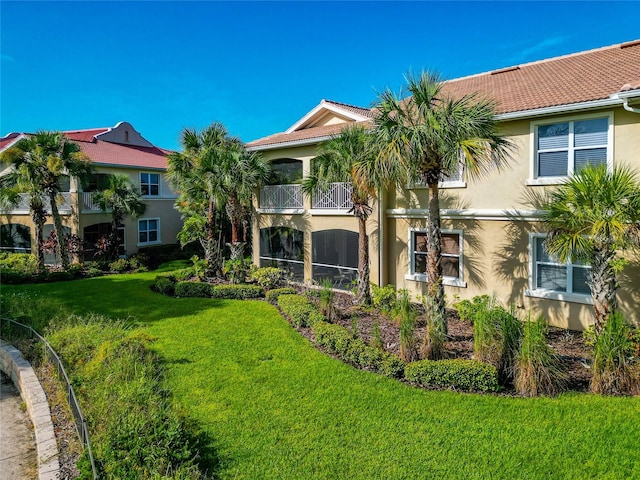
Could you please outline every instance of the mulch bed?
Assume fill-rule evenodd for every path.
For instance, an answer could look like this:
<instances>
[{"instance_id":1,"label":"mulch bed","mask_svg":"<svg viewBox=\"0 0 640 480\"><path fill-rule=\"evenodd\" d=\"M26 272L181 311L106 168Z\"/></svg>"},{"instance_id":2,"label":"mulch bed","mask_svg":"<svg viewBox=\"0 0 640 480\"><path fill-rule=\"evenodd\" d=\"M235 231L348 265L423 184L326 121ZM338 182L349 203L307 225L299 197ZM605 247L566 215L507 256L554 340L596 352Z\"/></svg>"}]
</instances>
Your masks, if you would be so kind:
<instances>
[{"instance_id":1,"label":"mulch bed","mask_svg":"<svg viewBox=\"0 0 640 480\"><path fill-rule=\"evenodd\" d=\"M399 324L388 316L375 309L363 310L355 304L353 295L336 291L334 304L339 313L339 318L336 322L348 329L352 329L353 319L357 319L358 336L368 343L372 340L375 323L379 325L381 337L386 350L391 353L399 354ZM559 356L568 376L567 389L572 391L587 392L589 387L590 373L589 367L590 359L589 349L585 346L583 333L549 326L548 343ZM445 346L450 358L473 359L473 325L469 322L460 320L455 310L447 309L448 339ZM415 334L419 342L424 338L425 328L424 322L419 317ZM298 329L304 336L313 341L313 334L310 328ZM515 392L508 388L504 393L510 395Z\"/></svg>"}]
</instances>

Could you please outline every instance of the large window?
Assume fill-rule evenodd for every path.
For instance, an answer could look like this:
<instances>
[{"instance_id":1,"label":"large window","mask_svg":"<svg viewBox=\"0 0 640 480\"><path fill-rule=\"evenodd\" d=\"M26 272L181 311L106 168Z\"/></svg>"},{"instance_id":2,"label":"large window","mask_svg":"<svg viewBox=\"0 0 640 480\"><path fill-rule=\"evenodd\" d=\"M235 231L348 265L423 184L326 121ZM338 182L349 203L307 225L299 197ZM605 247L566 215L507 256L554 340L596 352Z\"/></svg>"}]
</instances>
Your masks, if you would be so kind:
<instances>
[{"instance_id":1,"label":"large window","mask_svg":"<svg viewBox=\"0 0 640 480\"><path fill-rule=\"evenodd\" d=\"M271 185L282 185L299 183L303 177L303 164L301 160L293 159L279 159L271 162L271 177L267 183Z\"/></svg>"},{"instance_id":2,"label":"large window","mask_svg":"<svg viewBox=\"0 0 640 480\"><path fill-rule=\"evenodd\" d=\"M108 187L109 179L110 175L102 173L95 173L90 176L87 186L83 188L83 191L88 192L99 192L104 190Z\"/></svg>"},{"instance_id":3,"label":"large window","mask_svg":"<svg viewBox=\"0 0 640 480\"><path fill-rule=\"evenodd\" d=\"M444 284L454 286L465 286L463 279L463 263L462 232L458 230L442 230L441 257L441 262L443 273ZM428 233L423 230L412 230L410 233L410 262L408 279L423 281L427 280Z\"/></svg>"},{"instance_id":4,"label":"large window","mask_svg":"<svg viewBox=\"0 0 640 480\"><path fill-rule=\"evenodd\" d=\"M160 221L159 217L154 219L140 219L138 222L138 244L140 245L151 244L160 242Z\"/></svg>"},{"instance_id":5,"label":"large window","mask_svg":"<svg viewBox=\"0 0 640 480\"><path fill-rule=\"evenodd\" d=\"M85 260L92 260L101 258L101 248L104 248L104 241L109 238L111 231L111 224L106 222L91 225L84 228L83 232L84 246L84 254ZM122 256L126 254L125 235L125 227L118 227L118 255Z\"/></svg>"},{"instance_id":6,"label":"large window","mask_svg":"<svg viewBox=\"0 0 640 480\"><path fill-rule=\"evenodd\" d=\"M315 282L320 283L324 280L329 280L334 288L345 289L350 288L353 281L357 279L358 255L358 233L349 231L336 229L314 232L312 234L312 277Z\"/></svg>"},{"instance_id":7,"label":"large window","mask_svg":"<svg viewBox=\"0 0 640 480\"><path fill-rule=\"evenodd\" d=\"M260 266L274 266L282 269L288 272L294 280L302 282L304 279L304 232L295 229L284 227L268 227L260 230Z\"/></svg>"},{"instance_id":8,"label":"large window","mask_svg":"<svg viewBox=\"0 0 640 480\"><path fill-rule=\"evenodd\" d=\"M608 164L611 153L609 130L610 117L601 117L535 125L535 170L534 174L536 178L549 178L566 177L578 171L588 165L597 165Z\"/></svg>"},{"instance_id":9,"label":"large window","mask_svg":"<svg viewBox=\"0 0 640 480\"><path fill-rule=\"evenodd\" d=\"M30 227L20 224L9 223L7 224L0 225L0 250L15 253L31 253L31 238Z\"/></svg>"},{"instance_id":10,"label":"large window","mask_svg":"<svg viewBox=\"0 0 640 480\"><path fill-rule=\"evenodd\" d=\"M531 252L533 256L532 263L532 289L541 291L585 295L590 295L590 290L588 283L590 267L584 264L576 262L561 263L555 258L549 255L544 246L545 236L537 235L533 235L531 239Z\"/></svg>"},{"instance_id":11,"label":"large window","mask_svg":"<svg viewBox=\"0 0 640 480\"><path fill-rule=\"evenodd\" d=\"M144 196L160 196L160 174L156 173L141 172L140 175L140 184L141 194Z\"/></svg>"}]
</instances>

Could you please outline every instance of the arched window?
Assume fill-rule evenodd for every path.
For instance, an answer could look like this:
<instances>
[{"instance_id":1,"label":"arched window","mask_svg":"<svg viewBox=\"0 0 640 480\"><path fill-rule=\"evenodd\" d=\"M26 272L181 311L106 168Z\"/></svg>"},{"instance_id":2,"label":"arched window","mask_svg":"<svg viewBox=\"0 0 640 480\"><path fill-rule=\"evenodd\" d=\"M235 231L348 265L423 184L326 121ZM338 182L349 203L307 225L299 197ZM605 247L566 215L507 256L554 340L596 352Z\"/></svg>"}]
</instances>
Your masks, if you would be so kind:
<instances>
[{"instance_id":1,"label":"arched window","mask_svg":"<svg viewBox=\"0 0 640 480\"><path fill-rule=\"evenodd\" d=\"M349 289L353 281L357 279L358 268L358 233L346 230L337 229L312 232L312 277L315 283L320 283L324 280L330 280L334 288Z\"/></svg>"},{"instance_id":2,"label":"arched window","mask_svg":"<svg viewBox=\"0 0 640 480\"><path fill-rule=\"evenodd\" d=\"M31 231L30 227L20 224L9 223L9 224L0 225L0 250L15 253L31 253Z\"/></svg>"},{"instance_id":3,"label":"arched window","mask_svg":"<svg viewBox=\"0 0 640 480\"><path fill-rule=\"evenodd\" d=\"M293 159L279 159L271 162L272 172L271 177L268 183L271 185L283 185L300 183L303 177L303 166L301 160Z\"/></svg>"},{"instance_id":4,"label":"arched window","mask_svg":"<svg viewBox=\"0 0 640 480\"><path fill-rule=\"evenodd\" d=\"M260 266L274 266L285 270L291 274L293 279L297 281L304 281L304 232L295 229L284 227L269 227L260 230Z\"/></svg>"}]
</instances>

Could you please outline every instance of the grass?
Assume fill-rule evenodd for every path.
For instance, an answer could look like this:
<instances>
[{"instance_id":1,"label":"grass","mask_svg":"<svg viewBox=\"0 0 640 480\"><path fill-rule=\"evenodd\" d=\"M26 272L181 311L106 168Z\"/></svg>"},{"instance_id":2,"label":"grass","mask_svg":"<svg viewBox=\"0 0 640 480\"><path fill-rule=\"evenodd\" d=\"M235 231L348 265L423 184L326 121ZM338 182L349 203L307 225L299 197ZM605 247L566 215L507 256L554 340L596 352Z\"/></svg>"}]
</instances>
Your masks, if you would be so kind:
<instances>
[{"instance_id":1,"label":"grass","mask_svg":"<svg viewBox=\"0 0 640 480\"><path fill-rule=\"evenodd\" d=\"M302 478L390 478L546 478L640 478L640 428L640 398L612 398L581 394L565 394L555 398L529 399L420 390L381 376L357 370L317 351L282 319L275 308L262 301L233 301L193 298L175 299L155 294L149 290L156 272L29 286L2 286L2 294L34 292L78 313L97 312L138 322L149 334L159 338L152 346L164 359L174 402L208 440L203 456L210 472L222 478Z\"/></svg>"}]
</instances>

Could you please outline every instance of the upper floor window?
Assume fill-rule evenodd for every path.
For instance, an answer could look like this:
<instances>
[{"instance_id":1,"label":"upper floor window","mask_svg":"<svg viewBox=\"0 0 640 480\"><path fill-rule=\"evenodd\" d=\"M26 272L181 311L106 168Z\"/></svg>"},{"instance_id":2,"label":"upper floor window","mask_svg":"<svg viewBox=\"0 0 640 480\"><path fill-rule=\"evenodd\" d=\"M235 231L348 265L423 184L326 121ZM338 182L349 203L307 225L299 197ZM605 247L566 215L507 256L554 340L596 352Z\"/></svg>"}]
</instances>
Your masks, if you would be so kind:
<instances>
[{"instance_id":1,"label":"upper floor window","mask_svg":"<svg viewBox=\"0 0 640 480\"><path fill-rule=\"evenodd\" d=\"M272 171L271 173L271 177L268 182L269 185L280 185L300 183L303 177L303 161L296 159L279 159L271 162Z\"/></svg>"},{"instance_id":2,"label":"upper floor window","mask_svg":"<svg viewBox=\"0 0 640 480\"><path fill-rule=\"evenodd\" d=\"M612 157L611 120L609 116L588 118L552 123L538 123L533 125L534 141L534 178L544 180L560 179L571 175L588 165L595 165L610 164Z\"/></svg>"},{"instance_id":3,"label":"upper floor window","mask_svg":"<svg viewBox=\"0 0 640 480\"><path fill-rule=\"evenodd\" d=\"M579 262L571 262L563 263L550 255L545 249L544 242L546 237L543 235L534 235L531 239L532 267L532 289L550 292L585 295L590 295L590 289L587 282L589 278L590 266Z\"/></svg>"},{"instance_id":4,"label":"upper floor window","mask_svg":"<svg viewBox=\"0 0 640 480\"><path fill-rule=\"evenodd\" d=\"M140 219L138 222L138 245L156 243L160 242L160 218L154 218L152 219Z\"/></svg>"},{"instance_id":5,"label":"upper floor window","mask_svg":"<svg viewBox=\"0 0 640 480\"><path fill-rule=\"evenodd\" d=\"M160 174L156 173L152 173L142 172L140 175L140 184L141 194L144 196L160 196Z\"/></svg>"}]
</instances>

